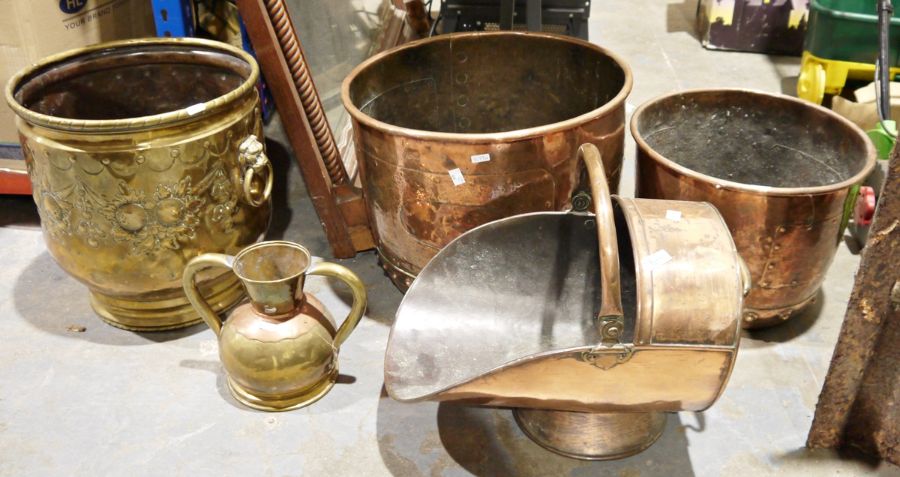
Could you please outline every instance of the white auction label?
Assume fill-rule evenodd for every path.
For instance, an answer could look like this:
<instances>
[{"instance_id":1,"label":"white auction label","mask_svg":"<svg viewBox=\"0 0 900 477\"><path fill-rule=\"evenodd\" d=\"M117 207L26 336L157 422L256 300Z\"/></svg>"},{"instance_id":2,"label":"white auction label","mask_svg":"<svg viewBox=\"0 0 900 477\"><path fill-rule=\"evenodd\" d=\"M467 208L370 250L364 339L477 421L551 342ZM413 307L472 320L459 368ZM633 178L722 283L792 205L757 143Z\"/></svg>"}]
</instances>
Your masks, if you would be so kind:
<instances>
[{"instance_id":1,"label":"white auction label","mask_svg":"<svg viewBox=\"0 0 900 477\"><path fill-rule=\"evenodd\" d=\"M204 111L206 106L205 103L200 103L192 105L186 108L186 113L187 111L188 115L192 116L201 112Z\"/></svg>"},{"instance_id":2,"label":"white auction label","mask_svg":"<svg viewBox=\"0 0 900 477\"><path fill-rule=\"evenodd\" d=\"M471 157L471 162L475 164L480 163L486 162L490 161L491 158L489 153L483 153L485 154L481 154L473 155Z\"/></svg>"},{"instance_id":3,"label":"white auction label","mask_svg":"<svg viewBox=\"0 0 900 477\"><path fill-rule=\"evenodd\" d=\"M648 256L643 259L643 265L649 270L647 271L652 271L657 268L672 260L672 256L665 250L661 249Z\"/></svg>"},{"instance_id":4,"label":"white auction label","mask_svg":"<svg viewBox=\"0 0 900 477\"><path fill-rule=\"evenodd\" d=\"M666 219L678 222L679 221L681 220L682 214L680 211L676 210L667 210L665 215Z\"/></svg>"},{"instance_id":5,"label":"white auction label","mask_svg":"<svg viewBox=\"0 0 900 477\"><path fill-rule=\"evenodd\" d=\"M448 171L450 177L454 185L458 186L465 183L465 180L461 171L459 168L456 168Z\"/></svg>"}]
</instances>

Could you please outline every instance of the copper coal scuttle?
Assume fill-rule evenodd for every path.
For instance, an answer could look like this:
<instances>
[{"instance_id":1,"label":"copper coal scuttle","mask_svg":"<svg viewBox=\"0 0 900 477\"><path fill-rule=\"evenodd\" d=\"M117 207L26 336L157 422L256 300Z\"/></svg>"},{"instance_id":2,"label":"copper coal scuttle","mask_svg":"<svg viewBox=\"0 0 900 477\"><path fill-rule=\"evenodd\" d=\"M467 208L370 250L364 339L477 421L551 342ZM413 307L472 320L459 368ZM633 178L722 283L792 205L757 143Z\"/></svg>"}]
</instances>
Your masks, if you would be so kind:
<instances>
[{"instance_id":1,"label":"copper coal scuttle","mask_svg":"<svg viewBox=\"0 0 900 477\"><path fill-rule=\"evenodd\" d=\"M513 408L521 429L539 444L558 453L583 459L614 459L634 454L651 445L663 432L666 412L704 410L722 393L737 354L743 293L750 289L749 278L721 215L707 203L610 197L598 149L590 144L581 148L590 176L596 213L546 212L519 215L489 223L461 235L436 255L415 280L398 309L385 356L385 385L392 398L402 401L438 400Z\"/></svg>"}]
</instances>

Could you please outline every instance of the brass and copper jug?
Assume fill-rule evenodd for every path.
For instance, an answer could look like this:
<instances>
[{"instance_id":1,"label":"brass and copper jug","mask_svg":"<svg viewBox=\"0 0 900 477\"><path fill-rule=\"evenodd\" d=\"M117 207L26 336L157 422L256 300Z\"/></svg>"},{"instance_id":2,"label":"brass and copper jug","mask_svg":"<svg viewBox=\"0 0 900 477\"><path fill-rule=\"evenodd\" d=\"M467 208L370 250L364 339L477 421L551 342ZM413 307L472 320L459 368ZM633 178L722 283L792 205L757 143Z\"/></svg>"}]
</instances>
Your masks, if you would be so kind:
<instances>
[{"instance_id":1,"label":"brass and copper jug","mask_svg":"<svg viewBox=\"0 0 900 477\"><path fill-rule=\"evenodd\" d=\"M183 267L190 259L204 252L234 253L263 237L269 222L272 168L263 150L263 138L256 84L259 74L255 60L245 52L225 44L199 39L164 39L160 38L106 43L54 55L16 74L7 85L5 99L18 116L17 125L47 248L55 260L66 272L89 287L92 307L101 318L117 327L138 330L165 330L200 322L180 287ZM217 311L231 308L244 296L236 277L220 273L207 273L200 277L200 289Z\"/></svg>"},{"instance_id":2,"label":"brass and copper jug","mask_svg":"<svg viewBox=\"0 0 900 477\"><path fill-rule=\"evenodd\" d=\"M220 359L227 373L228 386L235 399L252 408L269 411L285 411L309 405L324 396L334 384L338 374L338 349L357 325L366 307L366 290L359 278L346 267L326 262L312 264L309 252L301 245L283 241L270 241L252 245L234 256L219 254L204 254L190 261L184 270L184 289L191 303L218 338ZM207 267L230 268L246 289L250 302L241 305L231 312L227 320L223 322L200 293L195 281L195 276ZM339 328L323 304L312 295L303 291L306 275L319 275L337 278L347 284L352 292L353 302L349 313Z\"/></svg>"},{"instance_id":3,"label":"brass and copper jug","mask_svg":"<svg viewBox=\"0 0 900 477\"><path fill-rule=\"evenodd\" d=\"M544 212L518 215L486 224L461 235L435 256L416 278L399 307L388 344L385 361L385 386L390 396L401 401L435 400L512 408L520 428L537 443L557 453L584 459L615 459L640 452L662 435L667 412L704 410L722 394L738 352L742 296L750 284L725 223L713 206L703 203L610 197L597 148L588 144L581 148L590 176L596 213Z\"/></svg>"},{"instance_id":4,"label":"brass and copper jug","mask_svg":"<svg viewBox=\"0 0 900 477\"><path fill-rule=\"evenodd\" d=\"M754 286L746 299L742 323L745 328L759 328L781 323L814 301L839 244L854 198L851 193L853 186L861 183L875 166L875 150L862 129L828 109L795 98L747 90L725 89L686 91L659 97L639 107L631 119L631 130L637 144L637 197L711 202L720 211L751 274Z\"/></svg>"}]
</instances>

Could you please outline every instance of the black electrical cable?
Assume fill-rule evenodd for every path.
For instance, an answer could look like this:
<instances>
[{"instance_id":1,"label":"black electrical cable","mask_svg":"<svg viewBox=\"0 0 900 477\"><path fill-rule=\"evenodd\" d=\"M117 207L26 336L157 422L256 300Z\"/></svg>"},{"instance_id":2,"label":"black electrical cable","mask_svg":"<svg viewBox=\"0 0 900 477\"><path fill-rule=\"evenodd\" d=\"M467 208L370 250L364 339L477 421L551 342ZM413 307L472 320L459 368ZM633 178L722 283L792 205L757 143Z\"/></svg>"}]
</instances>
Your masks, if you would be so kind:
<instances>
[{"instance_id":1,"label":"black electrical cable","mask_svg":"<svg viewBox=\"0 0 900 477\"><path fill-rule=\"evenodd\" d=\"M875 84L876 82L877 104L878 114L881 121L887 121L891 119L890 102L891 102L890 89L890 64L889 59L890 48L889 39L890 25L893 13L893 6L890 0L878 0L879 47L878 56L876 61Z\"/></svg>"}]
</instances>

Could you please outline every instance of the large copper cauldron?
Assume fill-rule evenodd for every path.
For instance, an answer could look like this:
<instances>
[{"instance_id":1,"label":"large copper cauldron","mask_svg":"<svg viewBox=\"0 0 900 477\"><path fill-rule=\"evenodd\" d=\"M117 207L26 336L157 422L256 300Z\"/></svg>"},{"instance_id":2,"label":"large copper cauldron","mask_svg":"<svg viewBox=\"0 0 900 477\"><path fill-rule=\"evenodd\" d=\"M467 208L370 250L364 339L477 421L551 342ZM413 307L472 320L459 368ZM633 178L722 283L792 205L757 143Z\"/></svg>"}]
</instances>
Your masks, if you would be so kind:
<instances>
[{"instance_id":1,"label":"large copper cauldron","mask_svg":"<svg viewBox=\"0 0 900 477\"><path fill-rule=\"evenodd\" d=\"M571 205L573 193L581 181L576 155L579 144L591 142L601 149L612 189L617 187L624 143L624 101L632 86L631 72L622 60L603 48L572 38L543 34L499 32L446 35L411 43L375 56L357 67L343 83L343 102L353 118L357 151L365 197L381 259L393 281L404 290L433 255L458 235L476 226L518 213L564 209Z\"/></svg>"},{"instance_id":2,"label":"large copper cauldron","mask_svg":"<svg viewBox=\"0 0 900 477\"><path fill-rule=\"evenodd\" d=\"M724 390L737 354L743 294L749 289L748 278L726 225L714 207L706 203L609 197L596 148L588 144L583 150L593 189L595 215L571 212L542 212L518 215L482 225L463 234L438 253L415 280L398 309L385 354L385 387L390 396L401 401L433 400L515 408L516 421L530 438L555 452L584 459L613 459L637 453L652 444L664 430L665 412L700 411L710 407Z\"/></svg>"},{"instance_id":3,"label":"large copper cauldron","mask_svg":"<svg viewBox=\"0 0 900 477\"><path fill-rule=\"evenodd\" d=\"M189 260L204 252L235 253L261 238L267 227L270 213L271 167L263 152L258 96L255 88L259 68L247 53L224 44L202 40L147 39L103 44L52 56L12 77L6 89L6 100L19 117L17 123L47 246L60 267L90 288L93 309L110 324L127 329L156 330L185 326L201 320L188 302L181 286L182 269ZM234 275L218 271L199 276L200 289L216 311L227 309L243 298L243 290Z\"/></svg>"},{"instance_id":4,"label":"large copper cauldron","mask_svg":"<svg viewBox=\"0 0 900 477\"><path fill-rule=\"evenodd\" d=\"M638 171L637 193L639 197L710 202L720 210L731 231L738 249L751 271L753 288L746 300L742 324L746 328L764 327L779 323L814 300L841 239L845 202L852 186L861 182L874 167L875 151L863 131L845 119L824 108L789 97L749 91L724 89L688 91L657 98L641 106L632 117L631 130L637 144Z\"/></svg>"}]
</instances>

